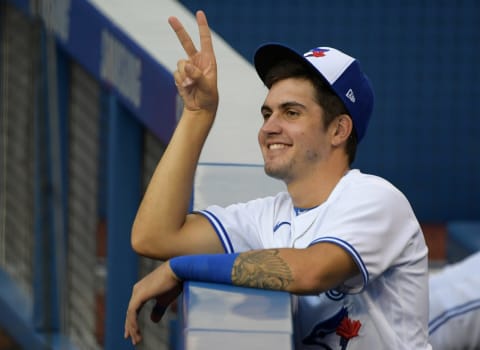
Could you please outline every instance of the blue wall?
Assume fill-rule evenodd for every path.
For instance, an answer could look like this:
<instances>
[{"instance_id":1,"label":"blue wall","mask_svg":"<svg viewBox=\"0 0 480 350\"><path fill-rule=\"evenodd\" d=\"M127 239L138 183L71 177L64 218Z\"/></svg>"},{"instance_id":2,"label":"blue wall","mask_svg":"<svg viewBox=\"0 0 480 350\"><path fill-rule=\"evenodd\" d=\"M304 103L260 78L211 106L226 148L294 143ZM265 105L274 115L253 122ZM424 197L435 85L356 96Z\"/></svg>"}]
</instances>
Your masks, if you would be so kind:
<instances>
[{"instance_id":1,"label":"blue wall","mask_svg":"<svg viewBox=\"0 0 480 350\"><path fill-rule=\"evenodd\" d=\"M364 171L380 175L391 181L405 193L410 200L420 220L426 222L443 222L459 219L480 220L480 162L476 156L480 151L480 119L477 115L477 104L480 97L480 66L480 2L475 0L444 1L383 1L379 0L361 1L329 1L249 0L224 2L212 0L181 0L190 10L205 9L211 27L248 60L252 61L254 51L262 42L275 41L283 42L302 52L316 46L332 46L343 50L359 59L373 82L376 93L376 104L369 130L359 149L356 165Z\"/></svg>"}]
</instances>

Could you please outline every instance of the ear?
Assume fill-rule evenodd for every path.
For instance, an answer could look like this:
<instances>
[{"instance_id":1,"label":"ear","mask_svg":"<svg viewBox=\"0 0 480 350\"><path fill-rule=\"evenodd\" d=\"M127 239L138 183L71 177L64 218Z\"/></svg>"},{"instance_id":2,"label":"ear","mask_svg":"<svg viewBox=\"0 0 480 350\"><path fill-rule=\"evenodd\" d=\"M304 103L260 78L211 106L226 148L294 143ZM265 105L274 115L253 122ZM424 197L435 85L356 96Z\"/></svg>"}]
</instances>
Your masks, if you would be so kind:
<instances>
[{"instance_id":1,"label":"ear","mask_svg":"<svg viewBox=\"0 0 480 350\"><path fill-rule=\"evenodd\" d=\"M350 135L353 131L353 122L350 116L346 114L341 114L334 120L332 124L333 128L332 133L332 145L337 146L347 141Z\"/></svg>"}]
</instances>

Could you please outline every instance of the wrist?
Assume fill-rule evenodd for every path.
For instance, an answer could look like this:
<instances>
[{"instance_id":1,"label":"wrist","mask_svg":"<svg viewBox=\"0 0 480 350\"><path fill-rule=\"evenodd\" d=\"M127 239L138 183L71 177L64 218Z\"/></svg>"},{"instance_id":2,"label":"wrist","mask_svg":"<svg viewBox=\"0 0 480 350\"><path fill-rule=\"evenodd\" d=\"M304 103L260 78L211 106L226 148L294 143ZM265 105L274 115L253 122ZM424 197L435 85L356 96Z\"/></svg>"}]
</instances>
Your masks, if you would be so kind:
<instances>
[{"instance_id":1,"label":"wrist","mask_svg":"<svg viewBox=\"0 0 480 350\"><path fill-rule=\"evenodd\" d=\"M184 109L181 117L179 123L185 125L189 131L195 133L199 133L205 136L205 135L209 133L214 123L215 117L215 113L205 109L195 110Z\"/></svg>"},{"instance_id":2,"label":"wrist","mask_svg":"<svg viewBox=\"0 0 480 350\"><path fill-rule=\"evenodd\" d=\"M191 109L186 106L184 106L182 114L182 118L186 117L190 117L195 118L195 120L201 119L202 120L213 121L215 118L217 109L216 107L208 108Z\"/></svg>"},{"instance_id":3,"label":"wrist","mask_svg":"<svg viewBox=\"0 0 480 350\"><path fill-rule=\"evenodd\" d=\"M170 273L173 279L179 282L183 282L183 279L178 276L177 275L171 265L171 261L169 260L165 263L168 265Z\"/></svg>"}]
</instances>

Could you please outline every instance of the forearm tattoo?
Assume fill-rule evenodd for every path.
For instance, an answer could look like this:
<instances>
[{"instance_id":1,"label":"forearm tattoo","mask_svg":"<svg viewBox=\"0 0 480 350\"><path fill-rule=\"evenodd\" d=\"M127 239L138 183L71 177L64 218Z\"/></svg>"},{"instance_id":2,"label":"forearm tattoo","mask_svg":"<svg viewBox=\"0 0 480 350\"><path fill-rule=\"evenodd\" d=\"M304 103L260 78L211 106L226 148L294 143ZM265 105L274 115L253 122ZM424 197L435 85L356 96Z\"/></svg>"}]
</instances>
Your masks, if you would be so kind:
<instances>
[{"instance_id":1,"label":"forearm tattoo","mask_svg":"<svg viewBox=\"0 0 480 350\"><path fill-rule=\"evenodd\" d=\"M293 280L292 273L288 265L279 255L279 249L265 250L246 252L239 255L235 260L232 271L232 280L233 284L242 286L266 289L282 290L286 290Z\"/></svg>"}]
</instances>

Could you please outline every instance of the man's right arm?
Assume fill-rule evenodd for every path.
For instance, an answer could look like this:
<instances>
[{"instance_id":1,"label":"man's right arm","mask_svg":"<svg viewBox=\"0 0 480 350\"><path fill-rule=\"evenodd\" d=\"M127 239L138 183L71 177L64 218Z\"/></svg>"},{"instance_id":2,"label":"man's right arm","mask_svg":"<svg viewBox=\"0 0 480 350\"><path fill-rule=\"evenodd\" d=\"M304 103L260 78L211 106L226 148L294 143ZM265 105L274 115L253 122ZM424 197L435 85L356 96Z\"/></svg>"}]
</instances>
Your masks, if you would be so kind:
<instances>
[{"instance_id":1,"label":"man's right arm","mask_svg":"<svg viewBox=\"0 0 480 350\"><path fill-rule=\"evenodd\" d=\"M176 17L171 17L169 21L189 59L179 61L174 75L175 83L184 103L183 114L165 152L152 177L136 216L132 230L132 247L140 254L161 259L167 259L173 256L200 253L224 253L223 247L213 228L205 217L188 213L195 172L203 145L213 124L218 104L217 75L216 62L209 27L204 13L200 10L197 14L201 49L197 50L190 37Z\"/></svg>"},{"instance_id":2,"label":"man's right arm","mask_svg":"<svg viewBox=\"0 0 480 350\"><path fill-rule=\"evenodd\" d=\"M193 185L195 171L199 154L211 124L208 120L212 117L186 111L182 117L176 130L167 148L152 177L139 207L132 229L132 246L139 254L161 259L167 259L173 256L198 253L208 253L223 252L221 244L213 228L205 217L198 215L187 215L189 208Z\"/></svg>"}]
</instances>

